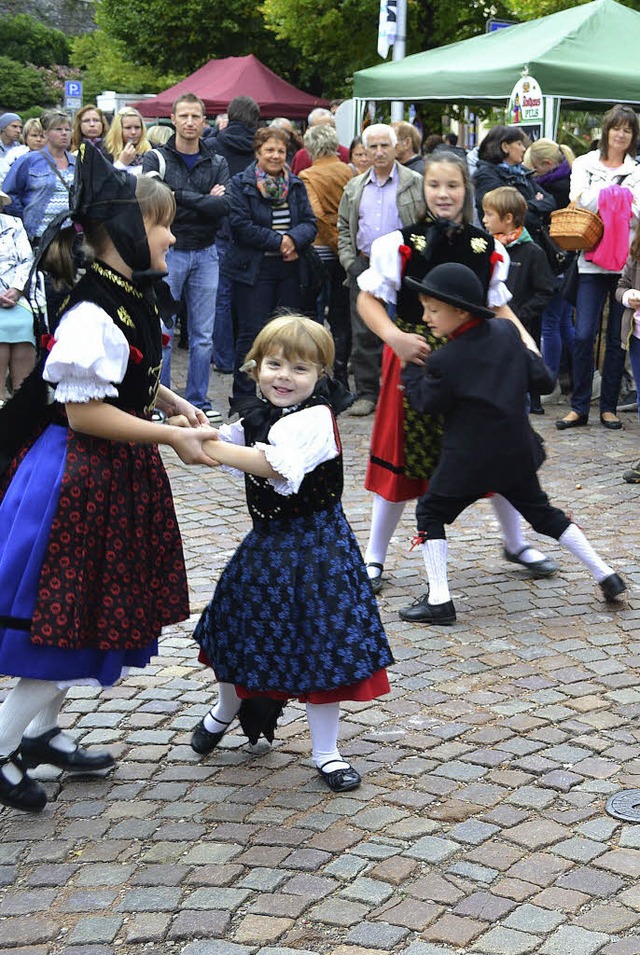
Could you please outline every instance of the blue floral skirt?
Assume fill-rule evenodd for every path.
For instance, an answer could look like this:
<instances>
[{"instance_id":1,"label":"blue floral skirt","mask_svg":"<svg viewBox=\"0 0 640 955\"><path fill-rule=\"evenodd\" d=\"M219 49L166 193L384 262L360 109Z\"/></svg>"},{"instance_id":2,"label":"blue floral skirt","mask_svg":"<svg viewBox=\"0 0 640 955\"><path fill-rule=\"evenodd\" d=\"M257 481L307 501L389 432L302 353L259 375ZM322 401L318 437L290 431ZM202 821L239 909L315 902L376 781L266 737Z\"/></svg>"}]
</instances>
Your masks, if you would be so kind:
<instances>
[{"instance_id":1,"label":"blue floral skirt","mask_svg":"<svg viewBox=\"0 0 640 955\"><path fill-rule=\"evenodd\" d=\"M233 683L253 692L275 692L294 696L350 686L368 679L393 661L358 545L339 504L332 509L293 519L257 522L224 569L212 599L193 633L220 681Z\"/></svg>"}]
</instances>

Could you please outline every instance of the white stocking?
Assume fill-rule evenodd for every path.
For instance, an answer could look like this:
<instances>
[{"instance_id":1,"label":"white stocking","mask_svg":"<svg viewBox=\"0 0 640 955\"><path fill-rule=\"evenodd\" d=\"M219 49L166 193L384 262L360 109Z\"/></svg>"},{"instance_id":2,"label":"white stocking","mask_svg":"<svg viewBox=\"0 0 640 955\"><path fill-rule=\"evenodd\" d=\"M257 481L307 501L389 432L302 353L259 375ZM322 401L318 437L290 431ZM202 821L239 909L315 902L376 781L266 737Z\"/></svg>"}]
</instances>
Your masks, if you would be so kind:
<instances>
[{"instance_id":1,"label":"white stocking","mask_svg":"<svg viewBox=\"0 0 640 955\"><path fill-rule=\"evenodd\" d=\"M25 730L38 713L53 702L60 693L57 683L34 679L20 678L0 707L0 756L7 756L18 748ZM2 768L3 775L11 782L18 782L23 775L10 764Z\"/></svg>"},{"instance_id":2,"label":"white stocking","mask_svg":"<svg viewBox=\"0 0 640 955\"><path fill-rule=\"evenodd\" d=\"M375 493L372 500L372 509L370 535L365 554L365 563L378 563L384 565L390 541L402 516L406 502L390 502ZM379 571L375 568L371 568L368 572L370 577L379 576Z\"/></svg>"},{"instance_id":3,"label":"white stocking","mask_svg":"<svg viewBox=\"0 0 640 955\"><path fill-rule=\"evenodd\" d=\"M581 561L587 568L597 583L614 573L613 569L603 561L594 549L578 526L572 523L559 538L559 543L567 549L570 553Z\"/></svg>"},{"instance_id":4,"label":"white stocking","mask_svg":"<svg viewBox=\"0 0 640 955\"><path fill-rule=\"evenodd\" d=\"M545 554L532 547L528 546L522 530L521 517L519 513L512 504L499 494L494 494L490 499L496 516L500 524L502 533L504 546L510 554L518 555L519 559L526 563L536 562L545 559Z\"/></svg>"},{"instance_id":5,"label":"white stocking","mask_svg":"<svg viewBox=\"0 0 640 955\"><path fill-rule=\"evenodd\" d=\"M312 757L317 768L322 768L327 772L346 768L350 765L340 757L337 743L339 720L339 702L323 704L306 704L307 719L309 725L312 743Z\"/></svg>"},{"instance_id":6,"label":"white stocking","mask_svg":"<svg viewBox=\"0 0 640 955\"><path fill-rule=\"evenodd\" d=\"M241 703L233 684L222 682L218 684L218 701L204 717L204 725L206 730L211 733L219 733L231 722L237 714Z\"/></svg>"},{"instance_id":7,"label":"white stocking","mask_svg":"<svg viewBox=\"0 0 640 955\"><path fill-rule=\"evenodd\" d=\"M43 707L29 724L23 735L31 740L57 727L59 713L68 691L68 687L60 690L50 703ZM48 742L51 747L60 751L70 753L76 749L77 743L70 737L61 731Z\"/></svg>"},{"instance_id":8,"label":"white stocking","mask_svg":"<svg viewBox=\"0 0 640 955\"><path fill-rule=\"evenodd\" d=\"M447 565L448 543L446 539L425 540L421 547L422 553L429 584L429 592L428 603L432 605L446 603L451 600L448 584Z\"/></svg>"}]
</instances>

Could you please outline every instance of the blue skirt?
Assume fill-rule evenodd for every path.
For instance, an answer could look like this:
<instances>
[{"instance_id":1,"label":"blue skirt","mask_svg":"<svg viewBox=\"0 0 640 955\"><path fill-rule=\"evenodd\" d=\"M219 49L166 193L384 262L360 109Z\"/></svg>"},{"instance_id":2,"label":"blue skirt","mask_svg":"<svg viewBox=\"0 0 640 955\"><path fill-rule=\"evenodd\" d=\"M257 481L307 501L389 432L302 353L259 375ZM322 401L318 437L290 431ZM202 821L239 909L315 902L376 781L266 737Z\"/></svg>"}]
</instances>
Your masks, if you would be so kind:
<instances>
[{"instance_id":1,"label":"blue skirt","mask_svg":"<svg viewBox=\"0 0 640 955\"><path fill-rule=\"evenodd\" d=\"M241 544L222 574L211 602L200 619L194 635L219 679L258 692L274 691L292 696L347 687L367 679L393 661L359 548L340 504L333 508L302 517L258 522Z\"/></svg>"},{"instance_id":2,"label":"blue skirt","mask_svg":"<svg viewBox=\"0 0 640 955\"><path fill-rule=\"evenodd\" d=\"M42 565L48 550L51 527L56 511L65 467L68 430L64 426L50 425L43 432L21 462L0 504L0 616L30 619L35 608ZM124 667L144 667L157 651L157 640L137 650L102 651L91 649L68 649L32 645L28 630L0 626L0 673L10 676L25 677L59 682L96 681L103 685L110 685L117 681Z\"/></svg>"}]
</instances>

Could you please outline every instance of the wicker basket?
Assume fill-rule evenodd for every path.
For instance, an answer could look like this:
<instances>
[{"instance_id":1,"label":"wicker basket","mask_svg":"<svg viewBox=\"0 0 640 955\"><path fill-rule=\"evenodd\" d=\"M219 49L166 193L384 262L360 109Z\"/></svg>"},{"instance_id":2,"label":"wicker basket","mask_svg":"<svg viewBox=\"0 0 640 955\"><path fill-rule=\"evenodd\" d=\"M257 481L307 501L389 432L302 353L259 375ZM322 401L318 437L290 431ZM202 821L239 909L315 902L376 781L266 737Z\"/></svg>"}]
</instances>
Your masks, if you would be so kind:
<instances>
[{"instance_id":1,"label":"wicker basket","mask_svg":"<svg viewBox=\"0 0 640 955\"><path fill-rule=\"evenodd\" d=\"M579 207L575 203L571 203L565 208L551 212L549 235L559 247L565 250L584 251L593 250L602 237L604 227L602 220L598 214Z\"/></svg>"}]
</instances>

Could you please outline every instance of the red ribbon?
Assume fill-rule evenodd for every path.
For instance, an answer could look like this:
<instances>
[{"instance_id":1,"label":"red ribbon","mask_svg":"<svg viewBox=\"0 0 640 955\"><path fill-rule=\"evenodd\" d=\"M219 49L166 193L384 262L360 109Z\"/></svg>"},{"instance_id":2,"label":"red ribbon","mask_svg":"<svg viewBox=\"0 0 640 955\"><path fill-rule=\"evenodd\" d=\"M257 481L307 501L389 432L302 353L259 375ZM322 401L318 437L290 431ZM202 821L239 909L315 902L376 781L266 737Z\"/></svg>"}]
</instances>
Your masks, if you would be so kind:
<instances>
[{"instance_id":1,"label":"red ribbon","mask_svg":"<svg viewBox=\"0 0 640 955\"><path fill-rule=\"evenodd\" d=\"M55 344L55 339L53 335L47 333L41 336L41 347L46 350L50 352Z\"/></svg>"},{"instance_id":2,"label":"red ribbon","mask_svg":"<svg viewBox=\"0 0 640 955\"><path fill-rule=\"evenodd\" d=\"M165 333L162 333L161 339L162 343L162 347L165 348L168 346L171 340L171 336Z\"/></svg>"},{"instance_id":3,"label":"red ribbon","mask_svg":"<svg viewBox=\"0 0 640 955\"><path fill-rule=\"evenodd\" d=\"M130 346L129 350L129 354L130 360L133 364L140 364L143 359L143 353L139 349L134 346Z\"/></svg>"},{"instance_id":4,"label":"red ribbon","mask_svg":"<svg viewBox=\"0 0 640 955\"><path fill-rule=\"evenodd\" d=\"M399 247L398 251L401 258L401 276L404 277L406 270L407 264L411 257L412 253L412 248L406 245L402 244Z\"/></svg>"}]
</instances>

